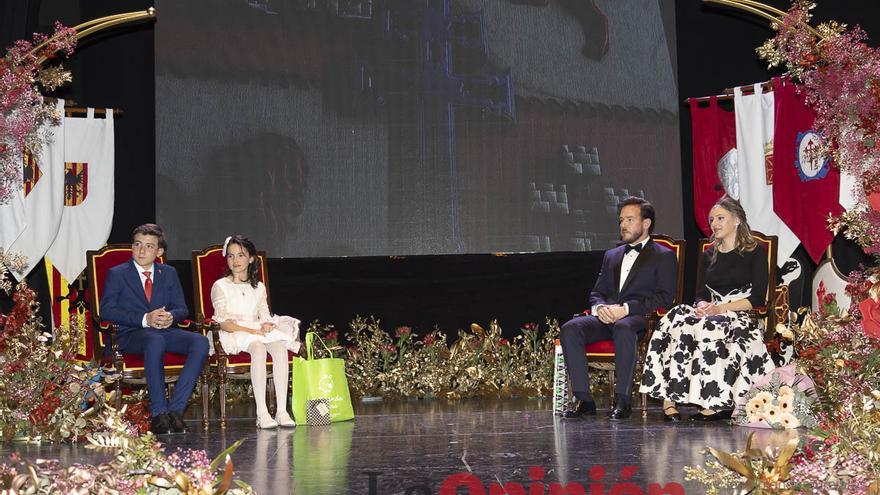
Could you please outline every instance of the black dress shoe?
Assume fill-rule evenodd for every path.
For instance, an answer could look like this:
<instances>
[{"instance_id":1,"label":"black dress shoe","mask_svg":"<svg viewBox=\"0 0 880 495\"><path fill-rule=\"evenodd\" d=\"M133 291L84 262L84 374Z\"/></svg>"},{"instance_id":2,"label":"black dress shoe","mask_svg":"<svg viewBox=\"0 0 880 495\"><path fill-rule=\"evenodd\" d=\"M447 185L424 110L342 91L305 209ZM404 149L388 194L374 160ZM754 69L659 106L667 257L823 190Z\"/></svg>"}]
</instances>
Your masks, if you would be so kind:
<instances>
[{"instance_id":1,"label":"black dress shoe","mask_svg":"<svg viewBox=\"0 0 880 495\"><path fill-rule=\"evenodd\" d=\"M151 419L151 427L150 429L154 434L159 435L171 434L172 430L171 419L167 413L162 413L161 415L155 416Z\"/></svg>"},{"instance_id":2,"label":"black dress shoe","mask_svg":"<svg viewBox=\"0 0 880 495\"><path fill-rule=\"evenodd\" d=\"M596 406L594 401L582 401L578 400L576 403L574 408L563 413L563 418L571 419L580 417L586 415L596 415Z\"/></svg>"},{"instance_id":3,"label":"black dress shoe","mask_svg":"<svg viewBox=\"0 0 880 495\"><path fill-rule=\"evenodd\" d=\"M626 403L616 405L610 412L609 415L609 419L616 420L630 418L632 411L631 404Z\"/></svg>"},{"instance_id":4,"label":"black dress shoe","mask_svg":"<svg viewBox=\"0 0 880 495\"><path fill-rule=\"evenodd\" d=\"M700 412L690 416L689 419L692 421L704 422L708 422L731 419L733 410L727 410L725 411L716 411L715 413L707 415Z\"/></svg>"},{"instance_id":5,"label":"black dress shoe","mask_svg":"<svg viewBox=\"0 0 880 495\"><path fill-rule=\"evenodd\" d=\"M170 411L168 414L170 421L171 428L174 433L179 434L186 433L186 427L181 413Z\"/></svg>"}]
</instances>

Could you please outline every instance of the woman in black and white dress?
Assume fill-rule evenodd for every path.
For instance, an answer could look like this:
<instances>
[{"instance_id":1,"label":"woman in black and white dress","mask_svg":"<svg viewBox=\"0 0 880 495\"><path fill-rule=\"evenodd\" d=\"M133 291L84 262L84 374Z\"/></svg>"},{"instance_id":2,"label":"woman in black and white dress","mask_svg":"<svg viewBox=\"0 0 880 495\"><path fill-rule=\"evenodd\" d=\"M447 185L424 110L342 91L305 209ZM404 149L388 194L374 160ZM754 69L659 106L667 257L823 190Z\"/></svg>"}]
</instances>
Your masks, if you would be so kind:
<instances>
[{"instance_id":1,"label":"woman in black and white dress","mask_svg":"<svg viewBox=\"0 0 880 495\"><path fill-rule=\"evenodd\" d=\"M747 311L765 304L768 277L767 250L753 238L740 202L725 196L709 211L713 246L703 252L695 305L678 305L662 318L650 340L640 391L664 400L664 418L671 421L681 420L676 404L696 404L703 409L689 419L700 421L709 421L729 418L739 397L747 393L755 379L767 373L774 367L763 340L763 324L756 324Z\"/></svg>"}]
</instances>

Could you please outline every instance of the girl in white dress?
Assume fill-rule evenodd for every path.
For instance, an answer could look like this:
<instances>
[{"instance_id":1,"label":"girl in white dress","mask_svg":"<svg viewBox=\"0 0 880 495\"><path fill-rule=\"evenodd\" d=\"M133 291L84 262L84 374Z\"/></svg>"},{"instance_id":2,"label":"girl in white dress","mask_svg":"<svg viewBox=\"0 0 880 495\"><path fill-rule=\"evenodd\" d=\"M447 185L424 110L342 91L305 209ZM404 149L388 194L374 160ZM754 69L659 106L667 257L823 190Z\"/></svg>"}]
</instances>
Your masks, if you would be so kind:
<instances>
[{"instance_id":1,"label":"girl in white dress","mask_svg":"<svg viewBox=\"0 0 880 495\"><path fill-rule=\"evenodd\" d=\"M272 315L268 308L266 286L258 279L257 254L254 244L244 236L236 235L227 238L224 244L223 253L227 263L226 275L214 283L211 292L211 299L214 310L214 320L219 322L220 329L219 338L224 350L230 355L245 352L251 355L251 379L256 403L258 428L294 427L295 423L289 415L286 408L289 370L288 351L298 352L300 347L299 334L300 320L287 316ZM275 418L271 417L266 404L267 352L272 356L273 376L278 406Z\"/></svg>"}]
</instances>

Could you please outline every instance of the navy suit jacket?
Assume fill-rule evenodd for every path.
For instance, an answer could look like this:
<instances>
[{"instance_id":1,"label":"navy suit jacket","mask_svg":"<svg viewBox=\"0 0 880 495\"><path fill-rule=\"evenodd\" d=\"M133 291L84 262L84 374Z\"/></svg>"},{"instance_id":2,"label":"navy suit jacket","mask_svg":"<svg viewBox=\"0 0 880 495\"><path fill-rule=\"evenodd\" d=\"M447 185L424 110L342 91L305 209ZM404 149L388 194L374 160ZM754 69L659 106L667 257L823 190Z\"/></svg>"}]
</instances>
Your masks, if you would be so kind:
<instances>
[{"instance_id":1,"label":"navy suit jacket","mask_svg":"<svg viewBox=\"0 0 880 495\"><path fill-rule=\"evenodd\" d=\"M125 263L113 267L108 270L100 303L100 317L119 326L119 335L122 336L129 331L143 328L142 324L145 313L163 307L175 317L172 326L189 316L179 279L174 268L154 261L153 285L150 302L147 301L139 274L132 259Z\"/></svg>"},{"instance_id":2,"label":"navy suit jacket","mask_svg":"<svg viewBox=\"0 0 880 495\"><path fill-rule=\"evenodd\" d=\"M644 315L658 308L669 309L674 301L677 285L677 261L674 253L666 247L657 244L649 239L634 263L623 286L619 290L622 259L625 253L626 243L605 252L601 270L590 297L590 306L628 303L629 315Z\"/></svg>"}]
</instances>

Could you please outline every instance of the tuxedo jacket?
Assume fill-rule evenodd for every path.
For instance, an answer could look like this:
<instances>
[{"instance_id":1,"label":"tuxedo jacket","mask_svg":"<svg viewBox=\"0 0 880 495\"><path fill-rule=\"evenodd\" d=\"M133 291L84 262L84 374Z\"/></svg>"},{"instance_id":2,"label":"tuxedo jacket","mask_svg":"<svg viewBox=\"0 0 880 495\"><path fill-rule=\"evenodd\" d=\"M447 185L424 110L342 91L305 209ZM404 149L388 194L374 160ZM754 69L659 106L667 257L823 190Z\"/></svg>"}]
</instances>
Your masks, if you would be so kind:
<instances>
[{"instance_id":1,"label":"tuxedo jacket","mask_svg":"<svg viewBox=\"0 0 880 495\"><path fill-rule=\"evenodd\" d=\"M173 315L174 319L172 326L189 316L179 279L174 268L154 261L153 284L151 294L151 301L147 301L140 275L132 259L127 262L110 268L106 274L103 293L100 303L100 318L118 325L120 337L131 330L143 328L142 323L145 314L162 307Z\"/></svg>"},{"instance_id":2,"label":"tuxedo jacket","mask_svg":"<svg viewBox=\"0 0 880 495\"><path fill-rule=\"evenodd\" d=\"M620 289L621 264L625 253L626 244L606 251L599 276L590 295L590 308L599 305L628 304L630 315L644 315L658 308L669 309L674 301L677 284L677 260L673 252L649 239L640 252L630 271L626 280Z\"/></svg>"}]
</instances>

